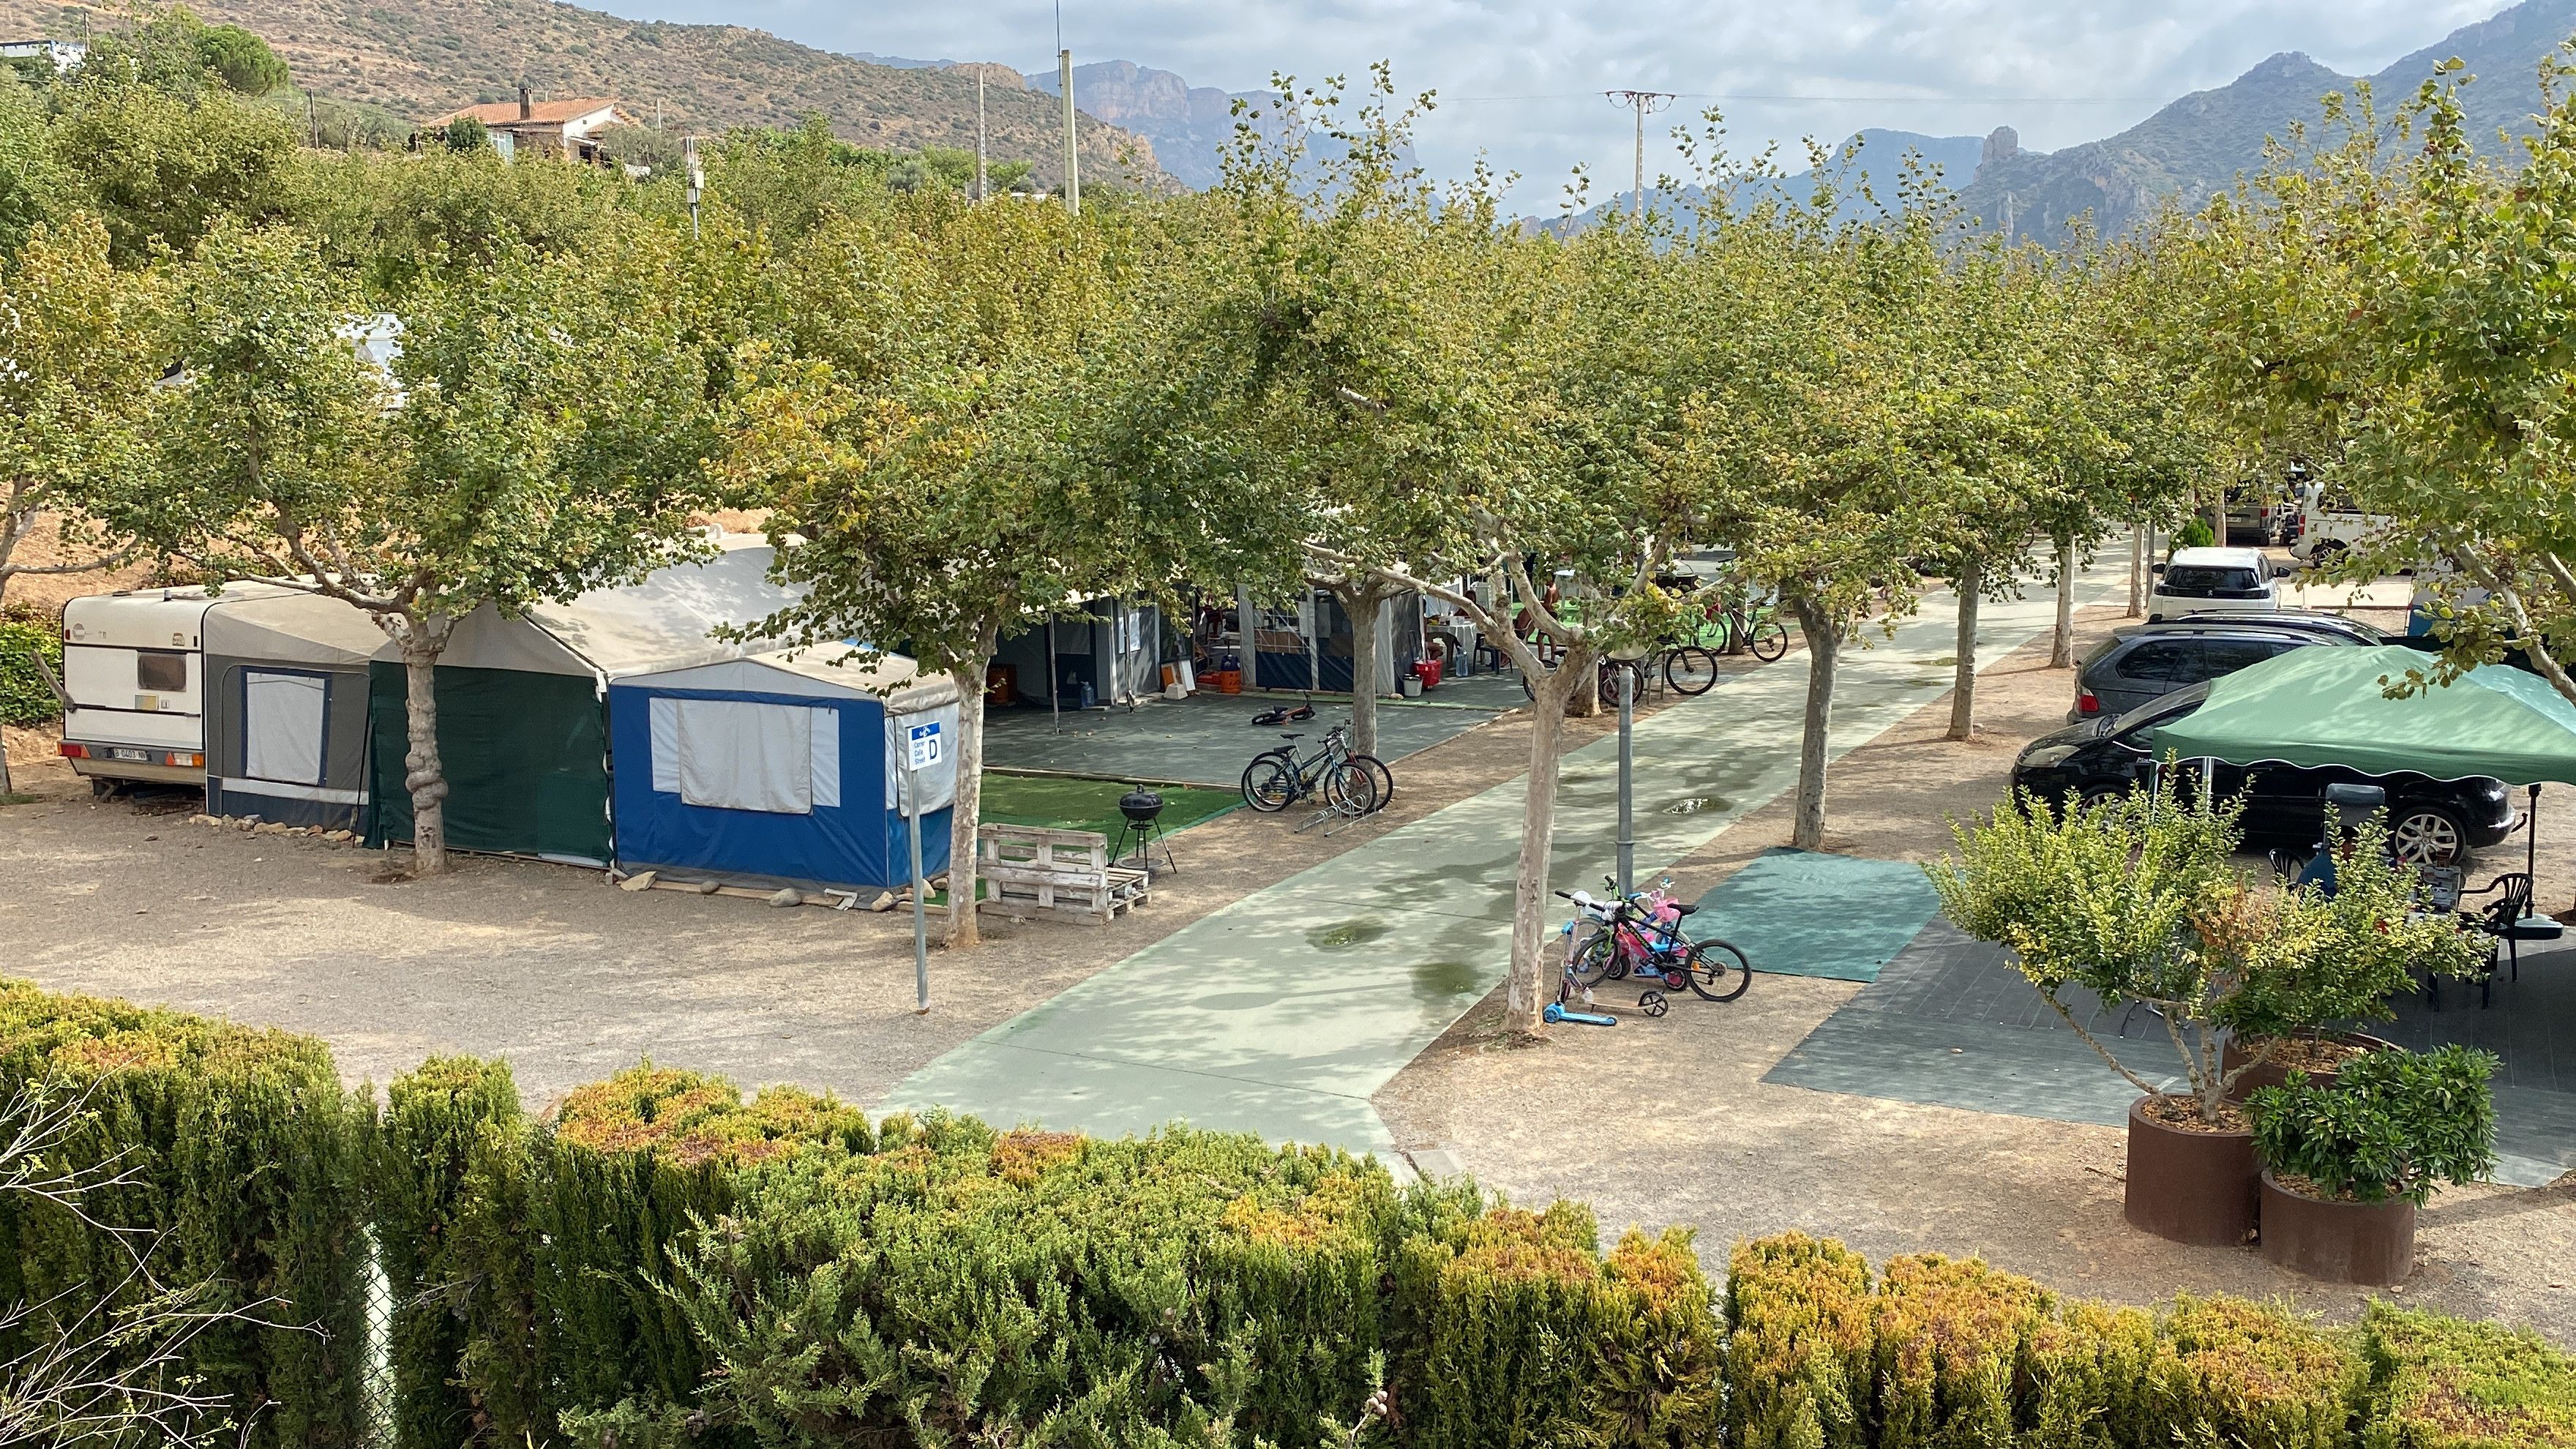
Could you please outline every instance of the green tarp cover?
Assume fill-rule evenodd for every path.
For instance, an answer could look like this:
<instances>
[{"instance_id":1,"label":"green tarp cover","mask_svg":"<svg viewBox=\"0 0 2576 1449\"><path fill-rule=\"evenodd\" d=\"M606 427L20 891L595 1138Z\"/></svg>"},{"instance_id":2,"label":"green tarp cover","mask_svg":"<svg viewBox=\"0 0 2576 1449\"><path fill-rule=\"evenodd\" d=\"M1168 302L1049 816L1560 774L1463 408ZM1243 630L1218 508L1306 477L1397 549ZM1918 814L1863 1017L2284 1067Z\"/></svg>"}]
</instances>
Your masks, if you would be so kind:
<instances>
[{"instance_id":1,"label":"green tarp cover","mask_svg":"<svg viewBox=\"0 0 2576 1449\"><path fill-rule=\"evenodd\" d=\"M604 865L611 857L604 705L590 676L441 666L436 670L439 746L450 790L445 809L449 845L456 849L548 856ZM375 841L412 839L412 811L405 776L407 687L402 665L380 660L371 664Z\"/></svg>"},{"instance_id":2,"label":"green tarp cover","mask_svg":"<svg viewBox=\"0 0 2576 1449\"><path fill-rule=\"evenodd\" d=\"M2277 762L2300 766L2339 765L2370 774L2418 773L2441 780L2488 775L2517 785L2576 781L2576 709L2535 674L2504 666L2479 666L2452 682L2400 698L2387 698L2383 681L2396 682L2412 668L2429 672L2434 660L2416 649L2377 647L2296 649L2218 679L2201 708L2156 730L2152 746L2158 757L2211 758L2237 766Z\"/></svg>"}]
</instances>

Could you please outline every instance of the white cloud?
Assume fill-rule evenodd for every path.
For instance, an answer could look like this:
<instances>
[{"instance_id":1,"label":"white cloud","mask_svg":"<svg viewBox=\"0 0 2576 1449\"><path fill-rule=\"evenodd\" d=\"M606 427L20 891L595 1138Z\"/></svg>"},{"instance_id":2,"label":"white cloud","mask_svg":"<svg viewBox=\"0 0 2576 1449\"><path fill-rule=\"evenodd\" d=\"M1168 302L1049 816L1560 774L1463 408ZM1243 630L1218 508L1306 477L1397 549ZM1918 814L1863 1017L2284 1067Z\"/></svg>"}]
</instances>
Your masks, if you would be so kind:
<instances>
[{"instance_id":1,"label":"white cloud","mask_svg":"<svg viewBox=\"0 0 2576 1449\"><path fill-rule=\"evenodd\" d=\"M2252 6L2215 0L2084 0L2056 5L1977 0L1792 0L1551 4L1541 0L1232 0L1081 0L1063 13L1064 38L1079 63L1121 57L1230 90L1258 89L1275 69L1312 79L1390 59L1404 91L1437 90L1445 99L1421 132L1421 156L1439 173L1461 172L1479 150L1523 177L1515 201L1547 210L1569 168L1582 162L1608 187L1627 184L1633 120L1599 93L1622 86L1684 92L1678 112L1719 104L1739 145L1882 126L1956 136L2012 124L2029 147L2050 149L2118 132L2183 92L2221 85L2274 52L2298 49L2345 73L2366 73L2496 10L2503 0L2293 0ZM1055 20L1049 5L1015 0L980 7L778 0L607 0L643 18L736 22L835 51L1002 61L1027 69L1051 65ZM1672 165L1667 116L1649 122L1647 169Z\"/></svg>"}]
</instances>

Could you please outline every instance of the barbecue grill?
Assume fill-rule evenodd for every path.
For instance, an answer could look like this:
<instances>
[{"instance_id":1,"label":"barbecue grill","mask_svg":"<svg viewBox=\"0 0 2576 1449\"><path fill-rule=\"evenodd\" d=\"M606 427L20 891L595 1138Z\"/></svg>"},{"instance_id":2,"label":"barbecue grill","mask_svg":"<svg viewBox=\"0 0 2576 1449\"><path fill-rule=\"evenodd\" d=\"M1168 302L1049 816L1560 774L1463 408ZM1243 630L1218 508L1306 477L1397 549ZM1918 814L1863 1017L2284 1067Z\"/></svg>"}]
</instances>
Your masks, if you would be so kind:
<instances>
[{"instance_id":1,"label":"barbecue grill","mask_svg":"<svg viewBox=\"0 0 2576 1449\"><path fill-rule=\"evenodd\" d=\"M1166 865L1176 873L1177 863L1168 845L1168 832L1158 823L1166 802L1159 792L1140 786L1119 797L1118 807L1125 821L1111 857L1113 862L1125 860L1127 853L1126 841L1135 839L1139 864L1151 875L1153 846L1160 839Z\"/></svg>"}]
</instances>

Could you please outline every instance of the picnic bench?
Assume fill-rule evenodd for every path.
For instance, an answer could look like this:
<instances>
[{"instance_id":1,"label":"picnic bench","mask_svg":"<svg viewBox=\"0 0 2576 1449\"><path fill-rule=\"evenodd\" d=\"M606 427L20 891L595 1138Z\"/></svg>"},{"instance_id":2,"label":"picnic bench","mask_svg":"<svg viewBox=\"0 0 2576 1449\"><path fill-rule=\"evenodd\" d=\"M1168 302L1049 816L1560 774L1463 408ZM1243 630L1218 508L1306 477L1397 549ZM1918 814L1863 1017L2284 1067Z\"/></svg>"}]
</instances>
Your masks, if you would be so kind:
<instances>
[{"instance_id":1,"label":"picnic bench","mask_svg":"<svg viewBox=\"0 0 2576 1449\"><path fill-rule=\"evenodd\" d=\"M1147 871L1110 864L1106 835L1096 832L986 822L977 829L977 875L988 887L977 908L1020 920L1038 914L1103 925L1122 912L1147 901L1150 885Z\"/></svg>"}]
</instances>

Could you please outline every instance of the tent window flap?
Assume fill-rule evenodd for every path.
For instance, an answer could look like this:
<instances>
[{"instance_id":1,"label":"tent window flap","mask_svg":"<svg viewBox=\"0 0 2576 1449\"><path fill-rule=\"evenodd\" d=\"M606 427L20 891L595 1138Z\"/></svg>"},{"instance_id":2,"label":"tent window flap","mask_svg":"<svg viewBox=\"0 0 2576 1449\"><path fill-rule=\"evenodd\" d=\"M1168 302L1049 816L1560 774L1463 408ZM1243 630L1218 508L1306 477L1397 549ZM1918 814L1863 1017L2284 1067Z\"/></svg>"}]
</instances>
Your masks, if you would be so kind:
<instances>
[{"instance_id":1,"label":"tent window flap","mask_svg":"<svg viewBox=\"0 0 2576 1449\"><path fill-rule=\"evenodd\" d=\"M245 671L244 679L244 748L243 775L253 779L312 786L324 783L327 680L308 674Z\"/></svg>"},{"instance_id":2,"label":"tent window flap","mask_svg":"<svg viewBox=\"0 0 2576 1449\"><path fill-rule=\"evenodd\" d=\"M839 794L838 716L834 708L686 698L652 700L653 774L657 790L670 780L686 805L785 814L810 814L816 807L835 808Z\"/></svg>"}]
</instances>

